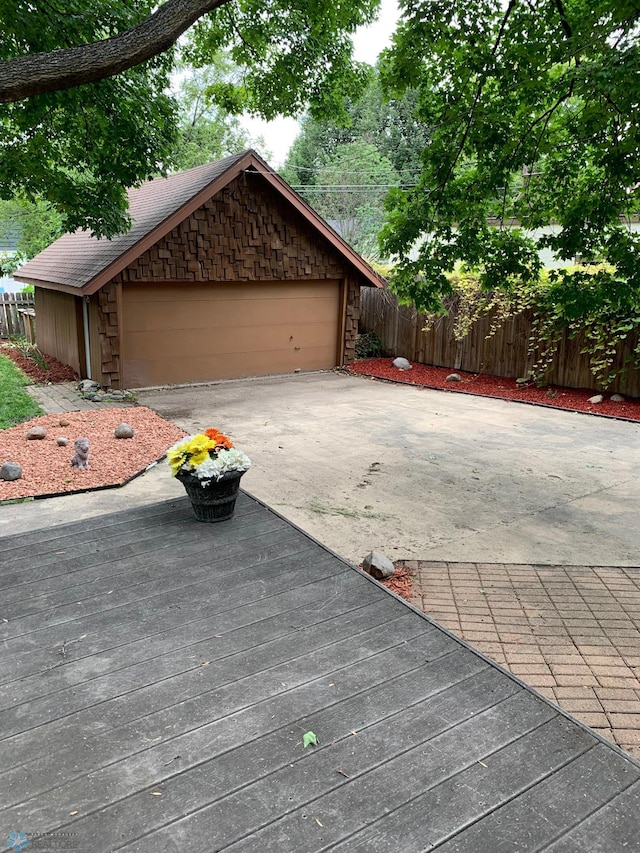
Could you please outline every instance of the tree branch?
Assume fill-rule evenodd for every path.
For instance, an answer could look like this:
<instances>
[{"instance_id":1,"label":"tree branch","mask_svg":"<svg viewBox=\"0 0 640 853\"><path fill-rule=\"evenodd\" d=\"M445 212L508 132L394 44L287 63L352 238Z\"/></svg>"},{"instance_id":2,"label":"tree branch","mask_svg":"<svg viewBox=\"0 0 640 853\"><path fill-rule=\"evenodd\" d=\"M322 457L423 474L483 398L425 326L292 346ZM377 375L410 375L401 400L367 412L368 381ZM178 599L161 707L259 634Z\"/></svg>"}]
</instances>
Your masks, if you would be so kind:
<instances>
[{"instance_id":1,"label":"tree branch","mask_svg":"<svg viewBox=\"0 0 640 853\"><path fill-rule=\"evenodd\" d=\"M458 144L456 152L448 170L445 180L439 187L441 198L447 184L452 176L459 161L463 153L475 116L476 109L482 96L487 74L478 81L478 83L473 102L470 109L461 139ZM510 0L508 6L503 15L497 36L491 51L492 56L495 56L499 47L507 25L510 15L519 0Z\"/></svg>"},{"instance_id":2,"label":"tree branch","mask_svg":"<svg viewBox=\"0 0 640 853\"><path fill-rule=\"evenodd\" d=\"M108 78L137 65L169 49L188 28L205 14L229 2L231 0L167 0L158 10L142 22L118 35L102 41L49 52L26 55L0 61L0 103L14 102L39 94L67 89Z\"/></svg>"},{"instance_id":3,"label":"tree branch","mask_svg":"<svg viewBox=\"0 0 640 853\"><path fill-rule=\"evenodd\" d=\"M573 36L573 31L566 14L562 0L553 0L553 3L559 15L562 28L567 39L571 40Z\"/></svg>"}]
</instances>

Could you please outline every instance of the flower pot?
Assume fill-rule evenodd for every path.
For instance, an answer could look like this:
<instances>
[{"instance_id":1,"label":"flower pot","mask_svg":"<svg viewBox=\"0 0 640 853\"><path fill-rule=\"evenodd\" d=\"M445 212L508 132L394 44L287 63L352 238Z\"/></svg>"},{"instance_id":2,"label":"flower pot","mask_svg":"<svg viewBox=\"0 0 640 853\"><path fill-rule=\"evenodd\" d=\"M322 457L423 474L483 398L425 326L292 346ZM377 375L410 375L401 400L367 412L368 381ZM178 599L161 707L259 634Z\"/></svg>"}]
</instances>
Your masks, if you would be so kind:
<instances>
[{"instance_id":1,"label":"flower pot","mask_svg":"<svg viewBox=\"0 0 640 853\"><path fill-rule=\"evenodd\" d=\"M191 502L196 519L203 522L217 522L229 519L233 516L241 478L245 471L234 471L223 474L219 481L214 479L203 486L202 481L198 477L183 471L178 471L176 477L183 485Z\"/></svg>"}]
</instances>

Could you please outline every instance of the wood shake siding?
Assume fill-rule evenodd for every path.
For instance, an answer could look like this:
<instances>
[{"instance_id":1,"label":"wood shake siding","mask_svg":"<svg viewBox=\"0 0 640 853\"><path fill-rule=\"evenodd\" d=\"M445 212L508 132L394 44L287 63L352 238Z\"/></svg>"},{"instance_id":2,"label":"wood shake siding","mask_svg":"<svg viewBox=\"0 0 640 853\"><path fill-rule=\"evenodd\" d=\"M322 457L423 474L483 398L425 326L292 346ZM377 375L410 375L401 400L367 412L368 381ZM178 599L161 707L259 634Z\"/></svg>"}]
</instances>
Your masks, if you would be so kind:
<instances>
[{"instance_id":1,"label":"wood shake siding","mask_svg":"<svg viewBox=\"0 0 640 853\"><path fill-rule=\"evenodd\" d=\"M285 203L265 186L258 175L245 173L237 178L138 258L117 277L116 281L135 282L152 280L207 281L302 280L312 278L344 278L347 266L337 252L304 221L288 212Z\"/></svg>"},{"instance_id":2,"label":"wood shake siding","mask_svg":"<svg viewBox=\"0 0 640 853\"><path fill-rule=\"evenodd\" d=\"M121 383L120 343L119 318L119 296L120 284L113 281L99 290L95 297L98 301L98 323L101 369L102 377L93 377L107 387L118 389Z\"/></svg>"},{"instance_id":3,"label":"wood shake siding","mask_svg":"<svg viewBox=\"0 0 640 853\"><path fill-rule=\"evenodd\" d=\"M243 173L137 258L98 293L102 383L119 388L121 373L121 347L118 319L119 289L128 283L175 281L178 300L180 282L220 282L340 279L346 288L346 315L344 323L343 362L350 363L354 359L359 310L360 283L338 252L304 220L291 212L286 203L255 173Z\"/></svg>"}]
</instances>

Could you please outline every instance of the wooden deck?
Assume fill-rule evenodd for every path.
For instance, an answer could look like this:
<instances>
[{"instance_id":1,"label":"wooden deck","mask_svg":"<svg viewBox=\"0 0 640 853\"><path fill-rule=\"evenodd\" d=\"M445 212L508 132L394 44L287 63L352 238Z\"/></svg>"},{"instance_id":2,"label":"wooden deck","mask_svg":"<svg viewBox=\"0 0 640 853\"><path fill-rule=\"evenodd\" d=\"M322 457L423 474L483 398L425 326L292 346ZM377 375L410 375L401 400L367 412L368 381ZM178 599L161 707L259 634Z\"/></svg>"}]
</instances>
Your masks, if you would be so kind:
<instances>
[{"instance_id":1,"label":"wooden deck","mask_svg":"<svg viewBox=\"0 0 640 853\"><path fill-rule=\"evenodd\" d=\"M0 540L0 847L12 832L25 832L34 849L211 853L218 850L287 853L327 850L407 853L436 849L449 853L536 850L615 853L640 849L640 765L591 733L253 499L242 494L233 520L215 526L196 523L184 499ZM307 730L316 733L320 745L302 748L302 736ZM39 832L54 832L49 842L33 838Z\"/></svg>"}]
</instances>

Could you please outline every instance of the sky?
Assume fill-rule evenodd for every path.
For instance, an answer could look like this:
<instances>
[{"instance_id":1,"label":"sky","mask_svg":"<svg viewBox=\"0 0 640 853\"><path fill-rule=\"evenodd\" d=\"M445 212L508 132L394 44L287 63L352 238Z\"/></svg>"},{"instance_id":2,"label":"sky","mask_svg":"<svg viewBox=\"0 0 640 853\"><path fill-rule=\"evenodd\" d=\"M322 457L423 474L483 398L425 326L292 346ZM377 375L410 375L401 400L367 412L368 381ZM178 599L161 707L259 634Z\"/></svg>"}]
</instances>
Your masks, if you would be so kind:
<instances>
[{"instance_id":1,"label":"sky","mask_svg":"<svg viewBox=\"0 0 640 853\"><path fill-rule=\"evenodd\" d=\"M354 36L354 59L374 65L380 52L389 45L399 14L397 0L382 0L379 18L374 24L359 29ZM290 147L298 133L298 122L292 118L282 118L269 122L244 116L242 123L252 137L262 136L270 153L269 164L276 169L282 167Z\"/></svg>"}]
</instances>

